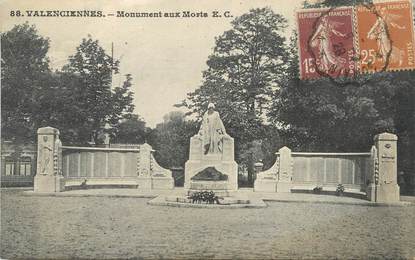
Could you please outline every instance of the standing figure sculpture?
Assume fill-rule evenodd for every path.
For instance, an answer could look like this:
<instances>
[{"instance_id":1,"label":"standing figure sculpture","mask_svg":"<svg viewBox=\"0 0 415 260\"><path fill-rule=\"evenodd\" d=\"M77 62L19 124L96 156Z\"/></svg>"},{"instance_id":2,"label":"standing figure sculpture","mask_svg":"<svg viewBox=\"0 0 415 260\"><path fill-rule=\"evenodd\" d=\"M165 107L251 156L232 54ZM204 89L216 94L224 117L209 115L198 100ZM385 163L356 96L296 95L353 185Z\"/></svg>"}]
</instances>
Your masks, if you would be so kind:
<instances>
[{"instance_id":1,"label":"standing figure sculpture","mask_svg":"<svg viewBox=\"0 0 415 260\"><path fill-rule=\"evenodd\" d=\"M43 136L43 143L40 144L41 146L39 157L41 158L40 163L40 174L48 175L46 174L48 174L47 170L48 170L51 159L51 157L53 150L48 141L49 140L47 136Z\"/></svg>"},{"instance_id":2,"label":"standing figure sculpture","mask_svg":"<svg viewBox=\"0 0 415 260\"><path fill-rule=\"evenodd\" d=\"M213 103L209 103L208 109L203 116L202 123L198 134L201 138L203 142L204 154L213 153L211 154L220 153L223 151L223 138L226 134L225 128L218 112L214 110L215 106Z\"/></svg>"}]
</instances>

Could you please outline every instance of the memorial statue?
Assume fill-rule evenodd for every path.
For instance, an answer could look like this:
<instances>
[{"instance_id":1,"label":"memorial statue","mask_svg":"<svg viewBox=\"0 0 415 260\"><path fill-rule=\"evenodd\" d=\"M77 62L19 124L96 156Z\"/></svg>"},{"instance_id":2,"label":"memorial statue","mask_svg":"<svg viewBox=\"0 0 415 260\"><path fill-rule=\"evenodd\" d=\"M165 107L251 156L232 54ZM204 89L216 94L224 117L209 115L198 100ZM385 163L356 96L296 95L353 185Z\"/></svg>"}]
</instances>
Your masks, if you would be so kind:
<instances>
[{"instance_id":1,"label":"memorial statue","mask_svg":"<svg viewBox=\"0 0 415 260\"><path fill-rule=\"evenodd\" d=\"M48 175L46 174L48 174L47 170L48 170L51 159L51 157L53 150L48 141L48 137L47 136L43 136L43 143L40 144L41 146L39 157L41 158L40 161L40 174Z\"/></svg>"},{"instance_id":2,"label":"memorial statue","mask_svg":"<svg viewBox=\"0 0 415 260\"><path fill-rule=\"evenodd\" d=\"M238 166L234 159L234 139L227 134L223 123L218 112L215 111L215 105L209 102L207 111L203 115L202 122L198 133L190 138L189 160L185 164L185 181L184 185L185 189L194 190L215 190L215 192L224 192L221 194L227 194L227 190L231 191L237 190L238 184Z\"/></svg>"},{"instance_id":3,"label":"memorial statue","mask_svg":"<svg viewBox=\"0 0 415 260\"><path fill-rule=\"evenodd\" d=\"M223 152L223 138L226 134L225 128L218 112L214 110L215 106L213 103L209 103L208 109L203 116L202 124L198 133L203 142L204 154L213 153L211 154L219 153Z\"/></svg>"}]
</instances>

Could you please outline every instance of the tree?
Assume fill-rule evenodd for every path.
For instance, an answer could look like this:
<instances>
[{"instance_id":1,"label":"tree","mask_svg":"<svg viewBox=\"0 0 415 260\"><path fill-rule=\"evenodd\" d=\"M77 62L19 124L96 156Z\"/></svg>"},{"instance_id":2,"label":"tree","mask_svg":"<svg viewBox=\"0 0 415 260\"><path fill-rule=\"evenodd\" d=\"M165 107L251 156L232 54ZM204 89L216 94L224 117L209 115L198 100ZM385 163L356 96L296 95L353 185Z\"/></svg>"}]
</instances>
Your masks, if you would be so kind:
<instances>
[{"instance_id":1,"label":"tree","mask_svg":"<svg viewBox=\"0 0 415 260\"><path fill-rule=\"evenodd\" d=\"M415 183L415 107L415 71L402 71L392 74L391 84L395 85L398 82L397 87L391 101L391 109L393 112L393 120L397 136L398 134L398 171L402 171L405 173L406 183ZM405 186L401 189L405 191ZM414 190L413 185L411 190Z\"/></svg>"},{"instance_id":2,"label":"tree","mask_svg":"<svg viewBox=\"0 0 415 260\"><path fill-rule=\"evenodd\" d=\"M160 165L167 168L178 167L184 167L185 162L188 160L189 152L190 138L198 132L198 124L193 121L186 121L184 113L179 111L173 111L164 116L164 122L156 126L149 136L149 142L156 151L155 156Z\"/></svg>"},{"instance_id":3,"label":"tree","mask_svg":"<svg viewBox=\"0 0 415 260\"><path fill-rule=\"evenodd\" d=\"M49 39L39 35L35 27L26 23L21 25L17 25L7 32L1 34L1 51L2 55L1 64L1 74L2 82L1 87L2 95L1 99L2 129L2 137L18 143L21 142L33 141L36 133L36 130L39 125L35 118L39 103L37 99L38 94L44 87L49 86L51 80L47 54L49 47Z\"/></svg>"},{"instance_id":4,"label":"tree","mask_svg":"<svg viewBox=\"0 0 415 260\"><path fill-rule=\"evenodd\" d=\"M131 75L127 75L123 85L111 88L112 72L116 73L118 69L118 61L113 61L99 45L97 41L90 39L83 39L75 54L69 58L69 63L62 71L50 72L47 54L49 47L49 40L37 34L35 26L26 23L17 26L1 35L2 55L1 65L2 89L1 103L2 113L2 137L16 143L33 142L36 136L36 132L39 127L52 126L60 129L63 142L71 144L84 144L90 141L92 132L94 142L99 142L98 136L102 131L102 127L108 122L116 128L122 118L132 113L134 106L132 105L133 93L130 89L132 84Z\"/></svg>"},{"instance_id":5,"label":"tree","mask_svg":"<svg viewBox=\"0 0 415 260\"><path fill-rule=\"evenodd\" d=\"M281 89L276 93L269 113L269 117L275 125L281 126L281 132L287 140L290 147L295 149L319 151L368 151L373 143L373 136L384 131L398 134L398 168L408 173L415 173L415 104L415 72L411 71L377 73L370 76L369 81L367 75L358 76L352 84L335 84L326 78L304 81L299 79L298 70L298 58L295 33L290 46L289 70L287 80L281 85ZM323 1L319 6L332 7L345 4L345 1L335 0Z\"/></svg>"},{"instance_id":6,"label":"tree","mask_svg":"<svg viewBox=\"0 0 415 260\"><path fill-rule=\"evenodd\" d=\"M394 87L390 85L390 73L375 74L370 81L357 80L351 84L338 84L326 78L311 80L299 80L297 35L295 31L290 40L287 77L278 92L276 92L268 115L274 124L282 126L281 132L292 148L307 150L330 151L364 151L369 150L372 143L373 134L383 131L394 131L392 113L388 109L393 96ZM337 3L342 1L333 1Z\"/></svg>"},{"instance_id":7,"label":"tree","mask_svg":"<svg viewBox=\"0 0 415 260\"><path fill-rule=\"evenodd\" d=\"M112 92L111 101L111 110L109 116L109 122L113 124L117 124L120 120L126 118L128 119L134 117L131 113L132 113L134 109L134 105L132 104L133 100L133 94L135 94L131 91L132 83L132 79L131 74L126 74L126 79L120 87L115 87Z\"/></svg>"},{"instance_id":8,"label":"tree","mask_svg":"<svg viewBox=\"0 0 415 260\"><path fill-rule=\"evenodd\" d=\"M146 142L147 135L150 131L150 129L146 127L145 121L141 119L138 115L132 114L130 115L126 115L124 119L120 121L120 123L116 126L114 135L116 136L112 139L112 143L117 143L138 144L142 144Z\"/></svg>"},{"instance_id":9,"label":"tree","mask_svg":"<svg viewBox=\"0 0 415 260\"><path fill-rule=\"evenodd\" d=\"M286 51L284 45L285 38L281 34L286 25L286 20L280 15L275 13L269 8L253 9L232 21L232 28L216 39L216 43L213 53L207 60L208 69L203 72L203 84L193 92L188 94L187 98L181 105L190 109L192 113L200 117L206 109L209 102L213 102L220 113L228 133L235 138L236 152L236 160L249 165L249 171L252 175L254 162L241 155L252 140L261 139L263 133L264 117L272 94L278 86L285 74L285 64Z\"/></svg>"},{"instance_id":10,"label":"tree","mask_svg":"<svg viewBox=\"0 0 415 260\"><path fill-rule=\"evenodd\" d=\"M79 141L85 143L91 138L95 143L100 142L98 137L105 123L109 123L115 125L122 119L124 114L130 113L134 110L133 99L133 93L130 89L132 79L130 74L126 75L126 79L121 87L116 87L111 91L112 73L118 73L118 68L119 62L112 59L99 44L98 40L89 39L83 39L75 54L69 57L69 63L63 68L63 72L68 75L78 84L68 81L66 82L75 95L76 99L74 104L75 108L72 111L78 130L83 132L77 135L80 139Z\"/></svg>"}]
</instances>

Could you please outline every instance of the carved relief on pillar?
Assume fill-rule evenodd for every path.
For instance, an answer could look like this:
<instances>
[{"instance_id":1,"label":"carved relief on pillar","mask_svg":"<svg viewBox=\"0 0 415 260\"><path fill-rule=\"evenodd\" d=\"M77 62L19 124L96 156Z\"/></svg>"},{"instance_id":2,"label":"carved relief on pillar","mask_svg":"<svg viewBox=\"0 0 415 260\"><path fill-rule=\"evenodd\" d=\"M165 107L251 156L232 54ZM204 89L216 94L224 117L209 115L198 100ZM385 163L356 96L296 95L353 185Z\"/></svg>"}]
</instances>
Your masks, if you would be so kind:
<instances>
[{"instance_id":1,"label":"carved relief on pillar","mask_svg":"<svg viewBox=\"0 0 415 260\"><path fill-rule=\"evenodd\" d=\"M37 169L37 173L34 179L34 192L59 192L64 190L65 188L64 178L62 174L62 144L59 138L59 130L52 127L42 127L44 128L39 128L37 132L38 136L38 148Z\"/></svg>"},{"instance_id":2,"label":"carved relief on pillar","mask_svg":"<svg viewBox=\"0 0 415 260\"><path fill-rule=\"evenodd\" d=\"M53 137L47 136L43 136L40 141L39 155L40 169L39 173L43 175L47 175L49 171L47 171L50 166L51 162L51 158L53 150L50 139Z\"/></svg>"},{"instance_id":3,"label":"carved relief on pillar","mask_svg":"<svg viewBox=\"0 0 415 260\"><path fill-rule=\"evenodd\" d=\"M54 175L62 175L62 143L58 136L57 136L55 141L54 148L53 162L54 164Z\"/></svg>"},{"instance_id":4,"label":"carved relief on pillar","mask_svg":"<svg viewBox=\"0 0 415 260\"><path fill-rule=\"evenodd\" d=\"M55 155L57 161L59 158L59 151L55 147L55 140L59 139L59 132L57 129L50 127L46 127L38 129L38 149L37 170L37 174L42 175L54 175L55 170L58 166L58 160L55 164Z\"/></svg>"}]
</instances>

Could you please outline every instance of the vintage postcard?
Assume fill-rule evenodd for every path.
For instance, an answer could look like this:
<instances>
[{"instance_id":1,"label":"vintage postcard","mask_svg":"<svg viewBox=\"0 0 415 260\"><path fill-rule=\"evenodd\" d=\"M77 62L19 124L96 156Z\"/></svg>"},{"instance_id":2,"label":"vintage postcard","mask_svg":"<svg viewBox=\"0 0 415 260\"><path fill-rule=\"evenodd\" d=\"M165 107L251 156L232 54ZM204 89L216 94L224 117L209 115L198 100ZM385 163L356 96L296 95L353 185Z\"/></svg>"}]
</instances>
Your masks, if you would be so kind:
<instances>
[{"instance_id":1,"label":"vintage postcard","mask_svg":"<svg viewBox=\"0 0 415 260\"><path fill-rule=\"evenodd\" d=\"M1 72L0 259L415 259L415 65L414 0L361 0L349 1L315 0L0 0Z\"/></svg>"}]
</instances>

